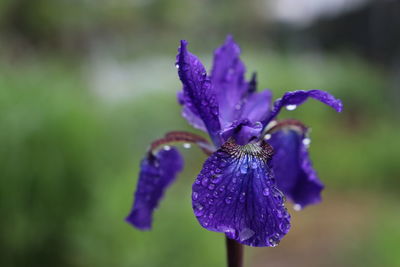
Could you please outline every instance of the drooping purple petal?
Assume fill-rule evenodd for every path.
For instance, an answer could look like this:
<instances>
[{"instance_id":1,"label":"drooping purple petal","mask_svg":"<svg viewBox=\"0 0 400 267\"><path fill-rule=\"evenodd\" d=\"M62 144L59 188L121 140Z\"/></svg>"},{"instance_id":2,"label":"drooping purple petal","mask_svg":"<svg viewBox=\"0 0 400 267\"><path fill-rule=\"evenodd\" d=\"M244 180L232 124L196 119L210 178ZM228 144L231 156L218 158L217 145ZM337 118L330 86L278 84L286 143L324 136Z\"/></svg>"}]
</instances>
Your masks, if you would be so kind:
<instances>
[{"instance_id":1,"label":"drooping purple petal","mask_svg":"<svg viewBox=\"0 0 400 267\"><path fill-rule=\"evenodd\" d=\"M152 223L153 211L158 205L163 196L166 189L174 180L183 167L183 159L176 149L167 147L168 150L162 149L155 155L147 155L142 161L140 167L140 172L133 207L129 215L127 216L126 221L141 230L147 230L151 228Z\"/></svg>"},{"instance_id":2,"label":"drooping purple petal","mask_svg":"<svg viewBox=\"0 0 400 267\"><path fill-rule=\"evenodd\" d=\"M284 198L281 192L277 189L269 163L272 153L271 147L265 142L243 146L237 145L230 139L216 152L211 155L205 163L192 188L192 201L194 212L200 224L208 230L225 233L227 237L233 239L242 244L253 246L275 246L290 229L290 216L284 206Z\"/></svg>"},{"instance_id":3,"label":"drooping purple petal","mask_svg":"<svg viewBox=\"0 0 400 267\"><path fill-rule=\"evenodd\" d=\"M220 129L218 104L210 79L208 78L204 67L198 58L187 51L187 42L183 40L181 43L177 57L177 61L178 73L183 85L183 95L181 100L184 105L189 108L192 114L201 118L209 133L214 142L219 145L220 143L219 137L217 133Z\"/></svg>"},{"instance_id":4,"label":"drooping purple petal","mask_svg":"<svg viewBox=\"0 0 400 267\"><path fill-rule=\"evenodd\" d=\"M284 94L282 98L277 99L274 103L274 107L270 115L264 124L266 124L278 115L282 107L286 106L289 108L293 109L302 104L310 97L315 99L333 108L338 112L341 112L343 107L341 100L336 98L327 92L320 90L307 90L309 91L301 90L297 90L299 91L288 92Z\"/></svg>"},{"instance_id":5,"label":"drooping purple petal","mask_svg":"<svg viewBox=\"0 0 400 267\"><path fill-rule=\"evenodd\" d=\"M211 80L218 98L220 114L222 125L226 122L231 122L239 118L237 115L238 111L235 106L240 105L242 98L249 89L249 84L245 79L245 67L243 63L240 59L240 49L231 36L228 36L225 42L222 46L215 50L214 54L213 67L211 73Z\"/></svg>"},{"instance_id":6,"label":"drooping purple petal","mask_svg":"<svg viewBox=\"0 0 400 267\"><path fill-rule=\"evenodd\" d=\"M324 187L312 166L308 153L308 146L310 139L305 137L304 131L296 126L287 126L272 133L268 142L273 146L275 153L272 160L272 164L278 187L283 193L299 207L304 207L311 204L315 204L321 201L321 192Z\"/></svg>"}]
</instances>

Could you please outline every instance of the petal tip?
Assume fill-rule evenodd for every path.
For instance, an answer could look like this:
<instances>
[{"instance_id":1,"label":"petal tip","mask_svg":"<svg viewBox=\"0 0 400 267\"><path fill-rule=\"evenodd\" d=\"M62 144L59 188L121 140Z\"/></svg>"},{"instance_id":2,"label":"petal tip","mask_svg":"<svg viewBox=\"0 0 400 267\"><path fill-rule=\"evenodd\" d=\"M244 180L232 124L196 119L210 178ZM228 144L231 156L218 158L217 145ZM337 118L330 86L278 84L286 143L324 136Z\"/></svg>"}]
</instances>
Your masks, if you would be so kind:
<instances>
[{"instance_id":1,"label":"petal tip","mask_svg":"<svg viewBox=\"0 0 400 267\"><path fill-rule=\"evenodd\" d=\"M151 230L151 223L148 223L138 219L134 212L133 212L125 218L125 222L126 222L134 227L139 230L143 231L147 231Z\"/></svg>"}]
</instances>

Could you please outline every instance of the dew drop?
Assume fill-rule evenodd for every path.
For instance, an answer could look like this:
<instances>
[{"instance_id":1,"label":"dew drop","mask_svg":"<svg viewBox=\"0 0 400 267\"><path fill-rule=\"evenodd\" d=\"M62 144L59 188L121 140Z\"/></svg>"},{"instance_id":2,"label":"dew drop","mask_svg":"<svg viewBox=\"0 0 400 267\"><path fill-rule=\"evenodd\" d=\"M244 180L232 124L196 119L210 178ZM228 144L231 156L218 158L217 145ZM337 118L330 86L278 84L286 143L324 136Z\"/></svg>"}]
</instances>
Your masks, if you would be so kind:
<instances>
[{"instance_id":1,"label":"dew drop","mask_svg":"<svg viewBox=\"0 0 400 267\"><path fill-rule=\"evenodd\" d=\"M279 228L282 232L286 234L288 231L290 227L290 225L287 221L283 221L285 222L281 222L279 225Z\"/></svg>"},{"instance_id":2,"label":"dew drop","mask_svg":"<svg viewBox=\"0 0 400 267\"><path fill-rule=\"evenodd\" d=\"M248 166L245 164L243 164L242 166L241 164L240 171L242 174L246 174L247 172Z\"/></svg>"},{"instance_id":3,"label":"dew drop","mask_svg":"<svg viewBox=\"0 0 400 267\"><path fill-rule=\"evenodd\" d=\"M191 148L191 144L189 143L185 143L184 142L183 147L187 149Z\"/></svg>"},{"instance_id":4,"label":"dew drop","mask_svg":"<svg viewBox=\"0 0 400 267\"><path fill-rule=\"evenodd\" d=\"M278 241L273 238L269 238L268 243L270 247L276 247L278 245Z\"/></svg>"},{"instance_id":5,"label":"dew drop","mask_svg":"<svg viewBox=\"0 0 400 267\"><path fill-rule=\"evenodd\" d=\"M198 198L198 193L194 191L192 194L192 198L193 200L197 200Z\"/></svg>"},{"instance_id":6,"label":"dew drop","mask_svg":"<svg viewBox=\"0 0 400 267\"><path fill-rule=\"evenodd\" d=\"M179 68L180 67L178 63L176 63L175 66L178 70Z\"/></svg>"},{"instance_id":7,"label":"dew drop","mask_svg":"<svg viewBox=\"0 0 400 267\"><path fill-rule=\"evenodd\" d=\"M303 207L299 204L295 204L294 203L293 208L295 211L300 211L302 208Z\"/></svg>"},{"instance_id":8,"label":"dew drop","mask_svg":"<svg viewBox=\"0 0 400 267\"><path fill-rule=\"evenodd\" d=\"M211 182L216 184L220 182L222 179L222 175L215 175L211 181Z\"/></svg>"},{"instance_id":9,"label":"dew drop","mask_svg":"<svg viewBox=\"0 0 400 267\"><path fill-rule=\"evenodd\" d=\"M211 183L208 187L209 190L214 190L215 188L215 184Z\"/></svg>"},{"instance_id":10,"label":"dew drop","mask_svg":"<svg viewBox=\"0 0 400 267\"><path fill-rule=\"evenodd\" d=\"M240 110L241 109L241 105L240 104L236 104L235 107L236 110Z\"/></svg>"},{"instance_id":11,"label":"dew drop","mask_svg":"<svg viewBox=\"0 0 400 267\"><path fill-rule=\"evenodd\" d=\"M241 203L245 202L246 198L246 193L244 192L242 192L240 196L239 200Z\"/></svg>"},{"instance_id":12,"label":"dew drop","mask_svg":"<svg viewBox=\"0 0 400 267\"><path fill-rule=\"evenodd\" d=\"M201 182L201 183L205 188L208 184L208 178L206 177L204 177Z\"/></svg>"},{"instance_id":13,"label":"dew drop","mask_svg":"<svg viewBox=\"0 0 400 267\"><path fill-rule=\"evenodd\" d=\"M167 145L162 148L166 151L167 151L171 150L171 146Z\"/></svg>"},{"instance_id":14,"label":"dew drop","mask_svg":"<svg viewBox=\"0 0 400 267\"><path fill-rule=\"evenodd\" d=\"M255 233L252 229L248 228L244 228L241 232L240 230L239 237L240 241L242 242L251 238Z\"/></svg>"},{"instance_id":15,"label":"dew drop","mask_svg":"<svg viewBox=\"0 0 400 267\"><path fill-rule=\"evenodd\" d=\"M254 127L257 128L261 128L263 126L261 122L259 121L258 121L254 123Z\"/></svg>"},{"instance_id":16,"label":"dew drop","mask_svg":"<svg viewBox=\"0 0 400 267\"><path fill-rule=\"evenodd\" d=\"M292 111L296 109L297 107L297 105L287 105L286 108L288 111Z\"/></svg>"},{"instance_id":17,"label":"dew drop","mask_svg":"<svg viewBox=\"0 0 400 267\"><path fill-rule=\"evenodd\" d=\"M266 187L265 189L264 187L263 194L265 196L269 196L270 195L270 191L268 187Z\"/></svg>"},{"instance_id":18,"label":"dew drop","mask_svg":"<svg viewBox=\"0 0 400 267\"><path fill-rule=\"evenodd\" d=\"M258 166L257 162L256 161L252 161L254 162L251 162L250 166L252 169L256 169Z\"/></svg>"},{"instance_id":19,"label":"dew drop","mask_svg":"<svg viewBox=\"0 0 400 267\"><path fill-rule=\"evenodd\" d=\"M225 191L225 187L223 184L219 189L220 192L224 192Z\"/></svg>"},{"instance_id":20,"label":"dew drop","mask_svg":"<svg viewBox=\"0 0 400 267\"><path fill-rule=\"evenodd\" d=\"M194 206L194 212L196 216L202 216L204 212L204 207L199 203L195 203Z\"/></svg>"},{"instance_id":21,"label":"dew drop","mask_svg":"<svg viewBox=\"0 0 400 267\"><path fill-rule=\"evenodd\" d=\"M231 204L232 202L232 197L227 197L225 200L226 205L227 204Z\"/></svg>"},{"instance_id":22,"label":"dew drop","mask_svg":"<svg viewBox=\"0 0 400 267\"><path fill-rule=\"evenodd\" d=\"M264 140L267 140L271 139L271 134L267 134L264 136Z\"/></svg>"},{"instance_id":23,"label":"dew drop","mask_svg":"<svg viewBox=\"0 0 400 267\"><path fill-rule=\"evenodd\" d=\"M311 139L309 138L304 138L302 141L303 144L308 147L310 145L311 141Z\"/></svg>"}]
</instances>

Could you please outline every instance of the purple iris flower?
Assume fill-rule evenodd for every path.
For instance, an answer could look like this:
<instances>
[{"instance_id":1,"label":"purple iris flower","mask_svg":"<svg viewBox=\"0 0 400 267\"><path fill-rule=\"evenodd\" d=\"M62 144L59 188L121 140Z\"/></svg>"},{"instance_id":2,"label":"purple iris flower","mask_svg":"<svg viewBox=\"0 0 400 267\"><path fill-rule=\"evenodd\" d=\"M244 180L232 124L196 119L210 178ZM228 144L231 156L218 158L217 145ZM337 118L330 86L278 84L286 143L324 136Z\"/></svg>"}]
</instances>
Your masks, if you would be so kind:
<instances>
[{"instance_id":1,"label":"purple iris flower","mask_svg":"<svg viewBox=\"0 0 400 267\"><path fill-rule=\"evenodd\" d=\"M209 75L199 59L188 51L186 41L181 41L176 60L176 65L183 88L178 94L178 101L183 106L182 115L195 127L208 133L212 143L197 135L185 132L172 132L152 143L148 152L141 164L139 179L132 210L126 220L143 231L151 227L153 211L158 205L166 189L174 180L183 167L183 160L177 149L170 144L183 141L184 145L196 144L209 156L192 187L192 204L195 215L202 226L209 230L224 233L227 237L245 245L256 246L275 246L290 230L290 216L284 205L285 196L295 203L295 209L319 202L323 186L311 164L308 153L309 140L307 127L297 120L289 120L277 121L276 118L282 108L293 109L302 104L309 98L313 98L341 112L343 103L325 91L317 90L287 92L272 104L272 93L268 90L256 92L256 78L254 74L250 81L245 80L245 67L240 58L240 48L229 35L224 44L215 51L213 67Z\"/></svg>"}]
</instances>

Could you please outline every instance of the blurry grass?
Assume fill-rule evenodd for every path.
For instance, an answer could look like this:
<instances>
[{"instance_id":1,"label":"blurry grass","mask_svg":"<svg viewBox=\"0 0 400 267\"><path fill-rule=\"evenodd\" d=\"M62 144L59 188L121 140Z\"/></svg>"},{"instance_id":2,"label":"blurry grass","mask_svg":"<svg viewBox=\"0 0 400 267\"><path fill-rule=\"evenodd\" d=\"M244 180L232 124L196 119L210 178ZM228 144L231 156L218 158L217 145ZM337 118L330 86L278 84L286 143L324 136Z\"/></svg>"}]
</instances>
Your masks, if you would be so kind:
<instances>
[{"instance_id":1,"label":"blurry grass","mask_svg":"<svg viewBox=\"0 0 400 267\"><path fill-rule=\"evenodd\" d=\"M122 221L130 208L140 160L149 143L170 130L191 129L179 115L179 108L175 101L176 88L160 88L159 93L126 100L117 105L108 105L101 101L90 91L86 80L77 64L49 60L21 62L1 66L0 89L0 177L0 209L2 213L0 246L2 266L220 266L224 264L224 241L221 235L204 230L198 224L191 211L190 186L204 159L203 155L195 149L184 152L188 168L181 174L177 184L173 185L155 215L154 230L146 233L138 232ZM349 265L353 258L364 254L365 244L374 243L367 248L375 256L370 266L376 263L390 263L396 260L396 244L400 238L394 227L399 220L386 203L398 203L398 199L384 192L399 192L398 154L400 141L397 137L400 127L393 123L395 116L391 111L385 75L354 58L342 57L313 58L250 53L244 55L249 71L257 69L261 88L271 88L277 98L286 90L317 88L326 89L344 101L345 111L340 115L319 103L306 104L294 112L283 112L282 117L294 116L313 128L311 152L314 163L322 179L330 190L343 191L374 191L382 194L381 203L387 208L371 211L371 220L384 223L347 250L343 258L338 254L338 261L343 260L343 265Z\"/></svg>"}]
</instances>

